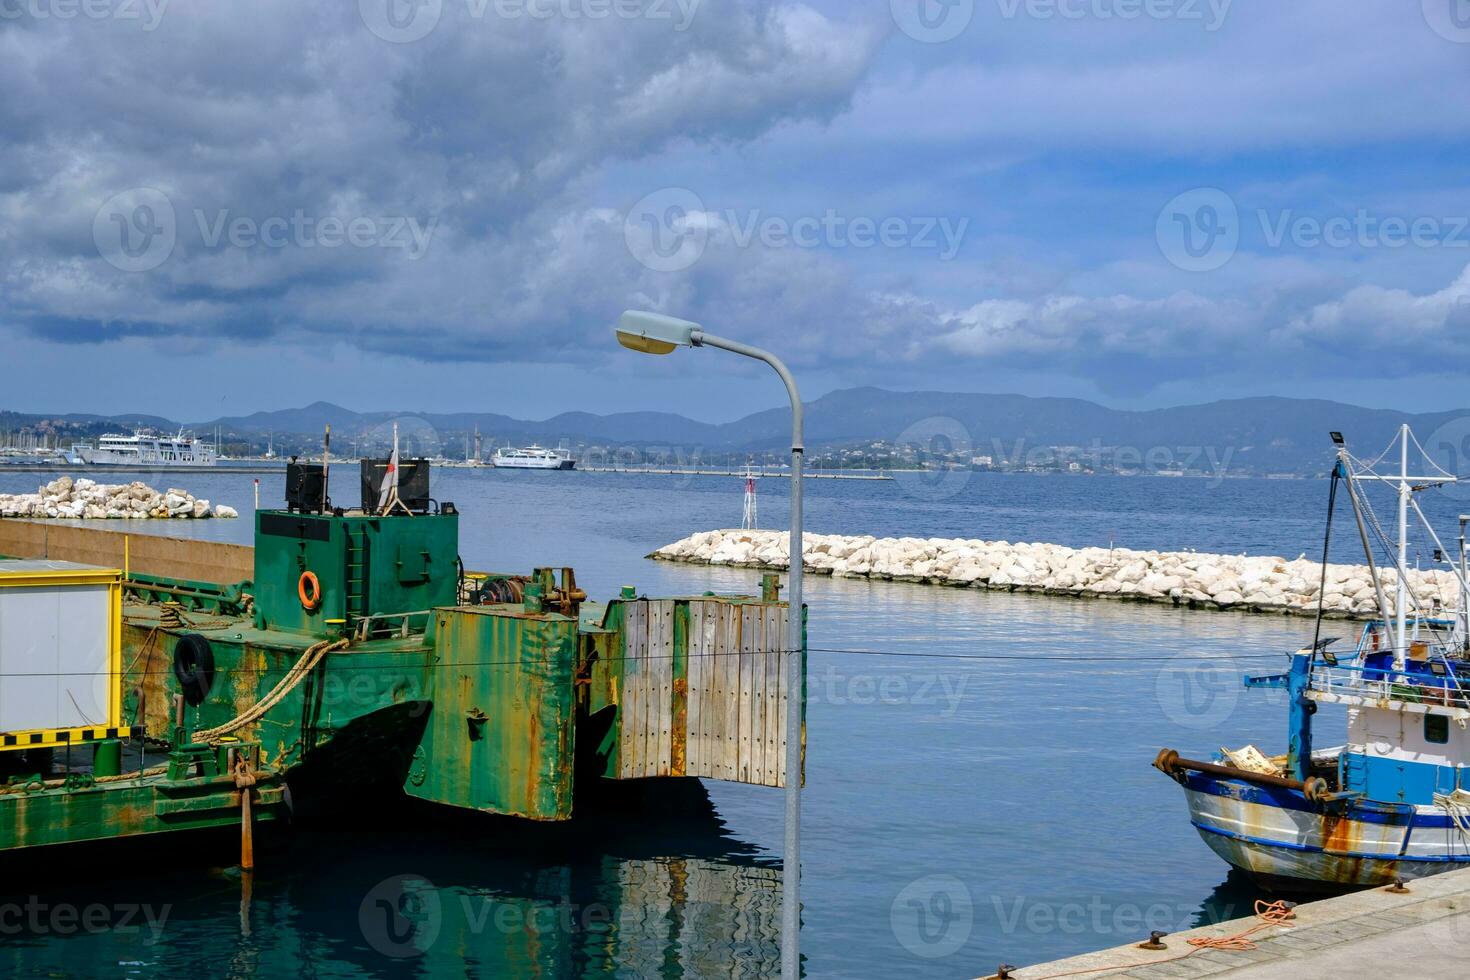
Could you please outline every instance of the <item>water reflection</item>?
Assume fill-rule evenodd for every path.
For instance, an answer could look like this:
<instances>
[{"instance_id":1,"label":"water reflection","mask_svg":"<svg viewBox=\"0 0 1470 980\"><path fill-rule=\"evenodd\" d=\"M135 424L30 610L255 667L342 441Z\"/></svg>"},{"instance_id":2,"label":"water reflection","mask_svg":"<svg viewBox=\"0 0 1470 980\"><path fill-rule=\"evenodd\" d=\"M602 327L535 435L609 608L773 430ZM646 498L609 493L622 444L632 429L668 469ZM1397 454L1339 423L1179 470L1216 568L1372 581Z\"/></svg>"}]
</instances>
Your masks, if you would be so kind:
<instances>
[{"instance_id":1,"label":"water reflection","mask_svg":"<svg viewBox=\"0 0 1470 980\"><path fill-rule=\"evenodd\" d=\"M565 826L540 827L477 815L447 818L427 808L406 805L374 829L300 828L265 853L252 882L238 872L186 866L199 840L136 854L137 875L114 865L112 875L25 895L0 896L0 967L10 975L256 976L269 974L341 977L775 976L779 971L780 868L750 845L731 837L696 781L680 781L668 792L639 793L633 805L618 800ZM88 908L96 910L91 926L82 922Z\"/></svg>"},{"instance_id":2,"label":"water reflection","mask_svg":"<svg viewBox=\"0 0 1470 980\"><path fill-rule=\"evenodd\" d=\"M1275 669L1310 636L1311 620L817 577L808 580L811 630L808 779L803 814L804 948L811 975L973 976L999 962L1028 963L1140 940L1150 928L1181 929L1218 915L1249 915L1256 896L1199 840L1177 786L1148 765L1164 745L1192 754L1252 742L1272 752L1284 748L1285 713L1277 693L1243 691L1240 674ZM162 943L146 944L149 933L0 935L0 967L12 973L249 975L251 971L331 977L476 975L759 975L777 964L779 883L770 859L782 845L779 793L711 781L719 818L656 807L610 812L563 829L410 815L394 826L364 826L382 804L373 798L325 829L301 829L280 853L262 854L247 937L241 934L239 880L179 868L199 860L202 844L170 844L151 861L102 852L86 873L112 868L129 880L64 894L72 904L171 903ZM894 486L820 481L809 489L813 529L1101 543L1115 530L1120 545L1294 554L1320 546L1322 487L1304 482L1231 481L1207 494L1191 480L977 479L962 497L935 503L894 498ZM516 570L572 564L592 596L606 597L628 582L653 595L757 589L757 571L645 562L647 552L687 533L739 521L739 481L453 471L436 476L436 498L455 500L463 514L461 551L470 567ZM145 530L249 541L250 478L190 474L189 490L241 508L241 521L149 523ZM433 895L439 902L437 934L420 952L413 937ZM365 935L373 927L408 941L410 956L384 955ZM764 519L782 524L780 480L762 484ZM1322 745L1344 737L1341 714L1317 716ZM839 652L853 649L922 654L911 658ZM6 881L51 882L52 869ZM262 502L278 501L281 487L262 483ZM227 840L210 853L226 861L238 845Z\"/></svg>"}]
</instances>

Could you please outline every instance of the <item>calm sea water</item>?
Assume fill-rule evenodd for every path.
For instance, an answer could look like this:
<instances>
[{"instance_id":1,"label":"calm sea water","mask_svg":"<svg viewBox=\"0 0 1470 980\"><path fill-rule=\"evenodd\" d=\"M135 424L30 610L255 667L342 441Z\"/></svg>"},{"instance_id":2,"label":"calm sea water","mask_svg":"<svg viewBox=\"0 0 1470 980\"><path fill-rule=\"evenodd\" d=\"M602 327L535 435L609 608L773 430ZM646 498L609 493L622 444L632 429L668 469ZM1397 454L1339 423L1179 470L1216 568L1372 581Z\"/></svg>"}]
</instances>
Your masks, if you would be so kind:
<instances>
[{"instance_id":1,"label":"calm sea water","mask_svg":"<svg viewBox=\"0 0 1470 980\"><path fill-rule=\"evenodd\" d=\"M1148 766L1161 746L1194 755L1249 742L1283 752L1285 709L1273 695L1241 690L1240 673L1278 669L1312 631L1306 620L819 578L807 587L811 610L808 778L803 821L804 955L809 976L970 976L1120 943L1250 910L1253 889L1232 877L1192 830L1178 787ZM0 884L0 968L16 976L303 975L319 977L436 976L764 976L777 974L781 793L707 781L708 799L540 830L499 820L446 821L364 807L361 824L298 832L262 857L243 910L240 878L189 848L187 862L154 857L120 868L105 855L60 886L41 874ZM1287 555L1320 553L1326 482L972 475L933 482L916 478L878 483L811 481L807 527L822 532L968 537ZM757 572L647 562L646 553L689 532L739 523L741 482L732 478L446 470L435 473L435 496L459 505L466 565L501 570L570 564L595 598L630 583L651 594L755 589ZM253 477L219 471L166 480L241 510L240 521L134 523L136 530L249 542ZM785 526L785 481L761 481L762 524ZM1424 501L1445 536L1467 502L1443 493ZM1319 745L1342 738L1341 718L1319 714ZM34 488L36 476L2 474L0 492ZM1351 526L1342 523L1335 555L1353 561ZM262 502L275 506L283 481L262 477ZM383 911L391 905L416 915L413 930Z\"/></svg>"}]
</instances>

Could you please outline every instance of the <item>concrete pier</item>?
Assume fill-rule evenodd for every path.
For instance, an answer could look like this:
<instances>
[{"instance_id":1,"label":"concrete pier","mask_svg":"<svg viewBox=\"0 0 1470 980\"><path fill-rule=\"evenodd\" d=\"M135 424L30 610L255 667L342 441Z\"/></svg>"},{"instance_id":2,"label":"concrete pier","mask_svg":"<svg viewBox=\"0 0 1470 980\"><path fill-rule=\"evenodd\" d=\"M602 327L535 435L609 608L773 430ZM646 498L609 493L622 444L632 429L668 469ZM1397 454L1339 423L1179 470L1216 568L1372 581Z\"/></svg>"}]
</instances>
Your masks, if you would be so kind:
<instances>
[{"instance_id":1,"label":"concrete pier","mask_svg":"<svg viewBox=\"0 0 1470 980\"><path fill-rule=\"evenodd\" d=\"M1301 977L1398 977L1419 980L1461 980L1470 975L1470 868L1413 881L1407 894L1396 894L1380 888L1298 905L1292 923L1264 928L1248 937L1256 948L1243 950L1196 949L1188 944L1190 938L1227 936L1243 932L1262 921L1253 916L1166 936L1166 950L1150 951L1128 945L1010 971L1015 980L1041 980L1062 976L1182 980L1199 977L1227 977L1231 980L1277 980ZM993 968L980 976L993 976Z\"/></svg>"}]
</instances>

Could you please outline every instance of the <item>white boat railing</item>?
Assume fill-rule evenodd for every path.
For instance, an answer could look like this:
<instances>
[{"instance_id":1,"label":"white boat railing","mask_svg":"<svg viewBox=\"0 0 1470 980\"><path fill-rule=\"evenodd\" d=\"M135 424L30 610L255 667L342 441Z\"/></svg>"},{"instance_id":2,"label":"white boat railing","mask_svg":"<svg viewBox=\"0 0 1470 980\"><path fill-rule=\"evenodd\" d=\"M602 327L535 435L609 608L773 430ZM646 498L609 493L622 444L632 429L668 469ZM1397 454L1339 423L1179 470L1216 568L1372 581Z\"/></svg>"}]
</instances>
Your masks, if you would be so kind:
<instances>
[{"instance_id":1,"label":"white boat railing","mask_svg":"<svg viewBox=\"0 0 1470 980\"><path fill-rule=\"evenodd\" d=\"M1379 667L1318 664L1311 672L1308 689L1319 694L1367 699L1377 701L1394 701L1455 708L1470 708L1470 693L1449 662L1441 658L1444 674L1399 671L1390 666Z\"/></svg>"}]
</instances>

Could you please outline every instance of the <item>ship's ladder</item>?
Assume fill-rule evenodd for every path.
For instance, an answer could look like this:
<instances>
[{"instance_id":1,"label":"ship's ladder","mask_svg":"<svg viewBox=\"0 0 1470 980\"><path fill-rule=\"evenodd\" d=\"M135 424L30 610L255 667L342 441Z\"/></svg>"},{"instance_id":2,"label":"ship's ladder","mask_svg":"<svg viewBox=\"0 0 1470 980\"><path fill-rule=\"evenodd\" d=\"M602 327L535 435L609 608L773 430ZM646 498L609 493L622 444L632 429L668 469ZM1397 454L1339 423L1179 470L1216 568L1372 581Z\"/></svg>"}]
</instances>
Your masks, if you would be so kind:
<instances>
[{"instance_id":1,"label":"ship's ladder","mask_svg":"<svg viewBox=\"0 0 1470 980\"><path fill-rule=\"evenodd\" d=\"M346 542L344 575L345 591L345 606L344 613L349 623L369 615L367 592L369 570L370 550L367 528L350 522L346 526Z\"/></svg>"}]
</instances>

